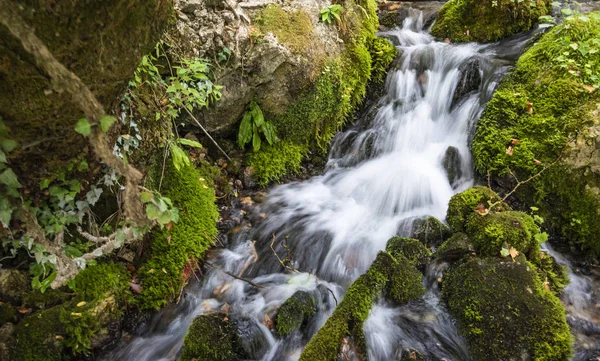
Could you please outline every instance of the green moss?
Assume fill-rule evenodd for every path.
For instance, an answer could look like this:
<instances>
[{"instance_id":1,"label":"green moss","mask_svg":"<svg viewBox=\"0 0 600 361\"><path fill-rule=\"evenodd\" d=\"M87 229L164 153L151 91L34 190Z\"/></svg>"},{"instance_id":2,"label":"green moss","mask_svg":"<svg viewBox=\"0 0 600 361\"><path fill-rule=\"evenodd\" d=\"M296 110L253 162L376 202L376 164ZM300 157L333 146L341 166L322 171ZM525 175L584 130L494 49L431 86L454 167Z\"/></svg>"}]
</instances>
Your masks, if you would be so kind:
<instances>
[{"instance_id":1,"label":"green moss","mask_svg":"<svg viewBox=\"0 0 600 361\"><path fill-rule=\"evenodd\" d=\"M276 323L276 329L280 336L286 336L300 328L304 322L305 322L317 311L316 306L316 302L315 297L304 291L297 291L294 295L285 301L280 308L277 314Z\"/></svg>"},{"instance_id":2,"label":"green moss","mask_svg":"<svg viewBox=\"0 0 600 361\"><path fill-rule=\"evenodd\" d=\"M371 68L372 68L371 80L377 83L383 82L384 81L388 70L392 62L398 54L398 50L388 39L377 37L369 41L369 50L372 60Z\"/></svg>"},{"instance_id":3,"label":"green moss","mask_svg":"<svg viewBox=\"0 0 600 361\"><path fill-rule=\"evenodd\" d=\"M264 144L259 152L253 152L248 155L248 162L254 169L260 185L265 185L272 181L278 180L283 176L287 174L294 174L299 172L301 162L306 152L306 146L297 144L290 141L280 141L271 146Z\"/></svg>"},{"instance_id":4,"label":"green moss","mask_svg":"<svg viewBox=\"0 0 600 361\"><path fill-rule=\"evenodd\" d=\"M0 306L0 326L7 322L14 322L16 318L17 313L15 308L10 304L6 303L1 303Z\"/></svg>"},{"instance_id":5,"label":"green moss","mask_svg":"<svg viewBox=\"0 0 600 361\"><path fill-rule=\"evenodd\" d=\"M567 360L571 354L571 336L565 318L565 311L557 297L544 288L531 264L510 261L504 262L499 259L474 259L465 262L445 275L443 285L443 296L447 301L451 314L457 319L460 330L467 340L474 360L505 360L524 357L533 360Z\"/></svg>"},{"instance_id":6,"label":"green moss","mask_svg":"<svg viewBox=\"0 0 600 361\"><path fill-rule=\"evenodd\" d=\"M425 247L422 242L416 239L399 237L396 236L387 241L386 251L398 260L401 258L406 259L412 266L419 267L424 267L427 263L431 255L430 250Z\"/></svg>"},{"instance_id":7,"label":"green moss","mask_svg":"<svg viewBox=\"0 0 600 361\"><path fill-rule=\"evenodd\" d=\"M455 261L460 259L467 255L475 253L475 249L466 234L460 232L455 234L447 240L437 249L433 255L435 258L444 260Z\"/></svg>"},{"instance_id":8,"label":"green moss","mask_svg":"<svg viewBox=\"0 0 600 361\"><path fill-rule=\"evenodd\" d=\"M499 255L503 246L507 247L511 247L522 253L539 252L539 245L533 237L540 232L539 228L535 223L532 217L522 212L514 211L507 211L498 213L490 213L486 215L482 215L474 213L468 216L466 226L465 224L466 232L479 255L492 256Z\"/></svg>"},{"instance_id":9,"label":"green moss","mask_svg":"<svg viewBox=\"0 0 600 361\"><path fill-rule=\"evenodd\" d=\"M391 54L394 49L381 41L374 40L378 25L375 0L365 0L356 2L349 0L344 3L345 10L343 17L346 30L340 34L344 41L345 46L342 54L319 65L319 74L313 84L300 95L297 101L278 114L265 114L267 118L272 120L282 141L278 146L264 149L268 155L251 154L248 158L248 164L254 167L261 184L280 179L283 175L295 172L299 169L301 159L310 153L322 153L327 150L330 140L343 125L362 100L365 94L367 84L372 74L381 76L393 58ZM277 32L285 39L289 30L278 29L292 13L284 11L276 6L269 6L263 12L274 15L283 12L278 19L272 19L265 23L265 19L270 19L263 14L259 20L265 27L267 23L273 24L272 31ZM290 152L283 149L291 146ZM300 38L302 44L306 39ZM316 46L309 43L310 48Z\"/></svg>"},{"instance_id":10,"label":"green moss","mask_svg":"<svg viewBox=\"0 0 600 361\"><path fill-rule=\"evenodd\" d=\"M73 294L59 290L47 289L43 294L38 290L34 290L29 292L23 296L23 301L26 305L30 307L41 308L48 308L60 304L69 300L73 297Z\"/></svg>"},{"instance_id":11,"label":"green moss","mask_svg":"<svg viewBox=\"0 0 600 361\"><path fill-rule=\"evenodd\" d=\"M123 301L128 301L131 295L129 288L131 276L123 266L112 263L100 263L93 266L89 266L78 274L71 285L75 292L78 299L88 301L101 300L111 295L115 295Z\"/></svg>"},{"instance_id":12,"label":"green moss","mask_svg":"<svg viewBox=\"0 0 600 361\"><path fill-rule=\"evenodd\" d=\"M488 209L490 205L495 204L491 211L501 211L509 208L506 204L502 203L497 194L487 187L477 186L469 189L452 197L449 202L446 219L453 231L458 232L464 231L465 224L467 217L475 212L479 206Z\"/></svg>"},{"instance_id":13,"label":"green moss","mask_svg":"<svg viewBox=\"0 0 600 361\"><path fill-rule=\"evenodd\" d=\"M243 351L239 350L236 331L234 326L226 314L220 313L213 313L199 316L193 321L185 337L183 347L178 361L189 361L193 360L212 361L234 361L244 359Z\"/></svg>"},{"instance_id":14,"label":"green moss","mask_svg":"<svg viewBox=\"0 0 600 361\"><path fill-rule=\"evenodd\" d=\"M477 171L483 175L489 172L494 177L508 174L510 169L520 179L526 179L538 173L564 155L564 150L570 140L593 120L592 112L600 98L599 91L590 93L582 88L588 76L583 69L577 77L568 72L568 67L585 68L584 62L569 45L573 43L581 43L600 37L600 20L591 15L589 21L573 20L548 32L520 58L514 71L504 79L479 120L473 144L474 163ZM518 189L514 196L522 203L537 206L549 229L554 235L600 254L600 218L598 214L598 199L587 189L588 185L600 184L598 177L584 167L576 169L568 164L568 158L556 165ZM558 59L566 53L576 61L567 67ZM587 62L600 58L600 52L584 58ZM506 151L511 146L512 152Z\"/></svg>"},{"instance_id":15,"label":"green moss","mask_svg":"<svg viewBox=\"0 0 600 361\"><path fill-rule=\"evenodd\" d=\"M256 20L258 27L262 33L273 33L277 38L280 43L285 45L293 51L297 53L305 54L318 42L313 31L313 25L309 17L303 10L287 11L275 4L271 4L261 10Z\"/></svg>"},{"instance_id":16,"label":"green moss","mask_svg":"<svg viewBox=\"0 0 600 361\"><path fill-rule=\"evenodd\" d=\"M524 31L530 30L540 16L548 14L551 10L550 2L546 0L526 1L517 2L509 0L486 1L474 0L449 0L440 10L431 31L432 35L442 39L448 38L455 42L467 42L471 41L484 42L491 42Z\"/></svg>"},{"instance_id":17,"label":"green moss","mask_svg":"<svg viewBox=\"0 0 600 361\"><path fill-rule=\"evenodd\" d=\"M151 236L151 257L140 270L140 279L143 290L141 295L135 300L141 309L158 309L177 297L188 278L195 267L196 261L202 257L207 249L212 245L217 233L216 224L218 213L215 203L215 195L208 169L204 168L198 170L191 166L183 168L178 171L171 165L167 167L163 185L162 193L171 199L175 206L179 208L180 220L169 229L165 228L154 231Z\"/></svg>"},{"instance_id":18,"label":"green moss","mask_svg":"<svg viewBox=\"0 0 600 361\"><path fill-rule=\"evenodd\" d=\"M419 219L414 221L412 226L411 237L420 240L424 245L437 247L452 235L452 231L444 224L434 217L431 216Z\"/></svg>"},{"instance_id":19,"label":"green moss","mask_svg":"<svg viewBox=\"0 0 600 361\"><path fill-rule=\"evenodd\" d=\"M380 252L367 272L361 276L351 285L342 301L325 324L309 342L300 356L300 361L336 361L343 336L354 335L359 354L365 355L364 342L364 335L362 335L362 325L367 318L376 296L385 291L386 296L396 302L403 303L420 296L423 291L421 280L422 276L401 254L398 261L388 253Z\"/></svg>"},{"instance_id":20,"label":"green moss","mask_svg":"<svg viewBox=\"0 0 600 361\"><path fill-rule=\"evenodd\" d=\"M64 355L64 344L55 337L65 335L65 330L60 320L61 306L55 306L55 307L39 312L34 313L24 318L15 328L15 343L13 347L12 353L14 361L62 361L71 359Z\"/></svg>"},{"instance_id":21,"label":"green moss","mask_svg":"<svg viewBox=\"0 0 600 361\"><path fill-rule=\"evenodd\" d=\"M561 265L550 255L544 252L542 252L538 258L530 260L536 267L539 277L545 285L547 285L554 294L558 296L569 283L570 281L567 268Z\"/></svg>"}]
</instances>

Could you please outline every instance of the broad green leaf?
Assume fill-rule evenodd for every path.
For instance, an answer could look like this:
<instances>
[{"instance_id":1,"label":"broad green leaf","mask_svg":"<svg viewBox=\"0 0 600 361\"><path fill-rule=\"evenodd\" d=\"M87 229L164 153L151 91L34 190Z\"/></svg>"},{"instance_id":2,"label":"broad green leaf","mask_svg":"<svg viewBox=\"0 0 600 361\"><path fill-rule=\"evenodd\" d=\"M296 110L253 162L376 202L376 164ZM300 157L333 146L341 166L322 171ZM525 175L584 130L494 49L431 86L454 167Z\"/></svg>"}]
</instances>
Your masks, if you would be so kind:
<instances>
[{"instance_id":1,"label":"broad green leaf","mask_svg":"<svg viewBox=\"0 0 600 361\"><path fill-rule=\"evenodd\" d=\"M508 257L510 254L509 250L506 248L502 248L502 250L500 252L501 256L504 257Z\"/></svg>"},{"instance_id":2,"label":"broad green leaf","mask_svg":"<svg viewBox=\"0 0 600 361\"><path fill-rule=\"evenodd\" d=\"M56 272L52 272L48 277L41 281L40 286L40 292L43 293L44 293L47 288L50 287L51 283L56 279L57 274Z\"/></svg>"},{"instance_id":3,"label":"broad green leaf","mask_svg":"<svg viewBox=\"0 0 600 361\"><path fill-rule=\"evenodd\" d=\"M157 220L160 225L165 225L170 222L170 213L168 212L164 212L159 216Z\"/></svg>"},{"instance_id":4,"label":"broad green leaf","mask_svg":"<svg viewBox=\"0 0 600 361\"><path fill-rule=\"evenodd\" d=\"M10 168L8 168L1 173L0 174L0 183L4 184L11 188L19 188L22 186L19 182L17 177L13 170Z\"/></svg>"},{"instance_id":5,"label":"broad green leaf","mask_svg":"<svg viewBox=\"0 0 600 361\"><path fill-rule=\"evenodd\" d=\"M252 115L253 121L253 122L257 127L261 127L265 122L263 113L262 111L256 102L252 101L250 105L250 111Z\"/></svg>"},{"instance_id":6,"label":"broad green leaf","mask_svg":"<svg viewBox=\"0 0 600 361\"><path fill-rule=\"evenodd\" d=\"M177 223L179 220L179 209L175 207L170 210L170 218L172 222Z\"/></svg>"},{"instance_id":7,"label":"broad green leaf","mask_svg":"<svg viewBox=\"0 0 600 361\"><path fill-rule=\"evenodd\" d=\"M244 148L245 144L249 142L252 138L252 127L251 116L249 112L245 112L238 131L238 144L240 148Z\"/></svg>"},{"instance_id":8,"label":"broad green leaf","mask_svg":"<svg viewBox=\"0 0 600 361\"><path fill-rule=\"evenodd\" d=\"M0 163L6 163L7 161L6 155L1 149L0 151Z\"/></svg>"},{"instance_id":9,"label":"broad green leaf","mask_svg":"<svg viewBox=\"0 0 600 361\"><path fill-rule=\"evenodd\" d=\"M0 221L4 227L8 228L11 218L13 210L10 206L10 204L6 198L4 198L0 200Z\"/></svg>"},{"instance_id":10,"label":"broad green leaf","mask_svg":"<svg viewBox=\"0 0 600 361\"><path fill-rule=\"evenodd\" d=\"M90 167L85 159L81 161L77 167L77 170L80 171L86 170Z\"/></svg>"},{"instance_id":11,"label":"broad green leaf","mask_svg":"<svg viewBox=\"0 0 600 361\"><path fill-rule=\"evenodd\" d=\"M181 144L186 145L192 147L198 148L202 148L202 144L196 141L184 138L179 138L178 141Z\"/></svg>"},{"instance_id":12,"label":"broad green leaf","mask_svg":"<svg viewBox=\"0 0 600 361\"><path fill-rule=\"evenodd\" d=\"M254 127L253 128L253 135L252 142L253 150L254 152L258 152L260 149L261 145L261 141L260 136L258 132L258 128L256 126Z\"/></svg>"},{"instance_id":13,"label":"broad green leaf","mask_svg":"<svg viewBox=\"0 0 600 361\"><path fill-rule=\"evenodd\" d=\"M111 116L105 115L100 118L100 126L102 130L102 131L106 133L114 123L116 121L115 117Z\"/></svg>"},{"instance_id":14,"label":"broad green leaf","mask_svg":"<svg viewBox=\"0 0 600 361\"><path fill-rule=\"evenodd\" d=\"M77 123L75 129L76 132L83 135L84 136L89 136L91 133L91 126L88 120L84 118L81 118Z\"/></svg>"}]
</instances>

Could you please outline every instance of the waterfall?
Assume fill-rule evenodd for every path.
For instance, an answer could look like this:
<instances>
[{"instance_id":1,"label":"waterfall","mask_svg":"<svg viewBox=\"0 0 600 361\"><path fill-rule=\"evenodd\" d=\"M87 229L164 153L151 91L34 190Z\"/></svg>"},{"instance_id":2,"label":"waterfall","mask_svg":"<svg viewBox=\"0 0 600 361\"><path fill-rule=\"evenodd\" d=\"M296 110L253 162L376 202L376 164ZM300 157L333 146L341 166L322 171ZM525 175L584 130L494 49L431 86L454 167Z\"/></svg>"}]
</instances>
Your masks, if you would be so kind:
<instances>
[{"instance_id":1,"label":"waterfall","mask_svg":"<svg viewBox=\"0 0 600 361\"><path fill-rule=\"evenodd\" d=\"M263 348L255 353L256 360L297 360L308 340L325 322L351 283L366 270L391 236L408 234L412 221L430 215L444 220L450 197L474 184L469 143L476 122L508 62L503 57L501 44L483 46L476 44L453 45L436 41L422 27L422 15L413 13L400 28L380 34L392 40L400 54L386 81L386 93L374 106L374 111L335 139L324 174L305 181L283 185L270 190L266 203L259 208L263 218L252 230L239 233L229 249L222 249L201 283L186 290L186 297L175 309L158 314L142 334L109 355L106 359L133 360L173 360L180 349L187 329L195 316L227 307L230 313L250 319L260 331ZM440 270L431 264L424 281L428 290L422 299L399 308L380 303L376 304L364 326L370 360L399 360L405 350L414 349L432 359L465 360L470 359L466 346L440 301L435 279ZM265 325L266 318L299 289L317 295L318 315L295 336L279 339ZM449 177L446 159L449 150L458 155L453 165L456 177ZM520 52L526 41L522 38L508 44L512 52ZM281 261L292 254L289 267L299 272L284 272ZM239 275L262 287L258 288L230 275Z\"/></svg>"}]
</instances>

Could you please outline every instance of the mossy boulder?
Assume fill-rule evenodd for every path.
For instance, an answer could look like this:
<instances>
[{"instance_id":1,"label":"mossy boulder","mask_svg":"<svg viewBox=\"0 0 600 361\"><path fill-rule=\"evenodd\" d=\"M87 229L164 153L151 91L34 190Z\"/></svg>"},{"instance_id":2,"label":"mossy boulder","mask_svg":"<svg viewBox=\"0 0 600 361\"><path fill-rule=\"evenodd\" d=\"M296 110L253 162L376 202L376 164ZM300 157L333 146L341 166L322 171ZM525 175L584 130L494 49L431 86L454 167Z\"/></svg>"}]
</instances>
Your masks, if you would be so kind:
<instances>
[{"instance_id":1,"label":"mossy boulder","mask_svg":"<svg viewBox=\"0 0 600 361\"><path fill-rule=\"evenodd\" d=\"M517 33L530 30L537 21L540 16L548 14L551 10L550 1L545 0L525 1L520 2L509 0L450 0L440 9L436 21L431 30L431 34L440 39L449 39L454 42L489 42L501 39Z\"/></svg>"},{"instance_id":2,"label":"mossy boulder","mask_svg":"<svg viewBox=\"0 0 600 361\"><path fill-rule=\"evenodd\" d=\"M71 359L65 353L66 347L59 337L64 337L65 329L60 320L62 306L56 306L49 309L34 313L25 317L16 327L14 334L15 342L12 346L12 359L15 361L62 361Z\"/></svg>"},{"instance_id":3,"label":"mossy boulder","mask_svg":"<svg viewBox=\"0 0 600 361\"><path fill-rule=\"evenodd\" d=\"M472 148L475 170L483 177L491 176L492 181L504 185L506 193L517 185L515 177L522 181L538 174L536 178L520 186L508 200L519 204L538 207L539 213L545 220L545 226L554 238L590 250L592 255L600 255L600 219L599 215L600 187L600 163L595 155L599 139L600 112L597 108L600 94L593 86L592 74L597 74L600 57L600 51L583 56L570 45L597 48L594 42L600 35L600 13L592 13L581 19L576 16L548 32L521 56L514 69L501 83L478 122Z\"/></svg>"},{"instance_id":4,"label":"mossy boulder","mask_svg":"<svg viewBox=\"0 0 600 361\"><path fill-rule=\"evenodd\" d=\"M142 293L136 300L137 305L143 309L158 309L177 297L192 273L198 260L202 258L207 250L213 243L217 233L216 224L218 212L215 202L215 193L211 176L212 170L210 166L206 165L197 170L194 166L187 166L178 170L172 165L168 165L164 178L162 191L164 195L170 198L174 205L179 208L179 221L171 226L155 230L151 235L151 256L140 270Z\"/></svg>"},{"instance_id":5,"label":"mossy boulder","mask_svg":"<svg viewBox=\"0 0 600 361\"><path fill-rule=\"evenodd\" d=\"M73 72L89 87L106 109L113 109L143 55L150 51L157 42L173 9L171 0L114 0L95 2L65 2L25 0L18 2L19 14L34 31L36 36L45 44L56 59ZM27 178L35 178L82 152L89 141L74 131L75 124L83 115L82 111L72 100L70 95L62 89L56 89L49 76L37 65L32 57L3 25L0 30L0 115L10 130L11 136L21 145L36 145L17 148L10 156L13 169Z\"/></svg>"},{"instance_id":6,"label":"mossy boulder","mask_svg":"<svg viewBox=\"0 0 600 361\"><path fill-rule=\"evenodd\" d=\"M473 360L568 360L572 352L571 345L572 339L565 318L565 311L558 298L543 286L533 266L526 261L521 262L503 261L497 258L480 259L473 258L450 270L444 277L442 294L448 305L450 313L456 318L462 335L467 339Z\"/></svg>"},{"instance_id":7,"label":"mossy boulder","mask_svg":"<svg viewBox=\"0 0 600 361\"><path fill-rule=\"evenodd\" d=\"M460 232L454 234L447 240L437 249L433 255L434 258L439 259L445 261L456 261L463 258L465 255L475 254L475 249L473 245L466 234Z\"/></svg>"},{"instance_id":8,"label":"mossy boulder","mask_svg":"<svg viewBox=\"0 0 600 361\"><path fill-rule=\"evenodd\" d=\"M415 269L404 256L400 255L398 259L386 252L380 252L366 273L362 275L351 285L343 299L325 324L309 342L300 356L300 361L337 361L342 339L346 336L352 336L358 355L366 356L366 345L362 331L363 324L369 315L370 310L376 297L381 294L393 301L400 303L404 303L421 296L424 290L422 284L422 274Z\"/></svg>"},{"instance_id":9,"label":"mossy boulder","mask_svg":"<svg viewBox=\"0 0 600 361\"><path fill-rule=\"evenodd\" d=\"M498 255L503 247L509 248L513 248L522 253L527 253L531 251L539 252L539 244L534 237L540 233L540 229L535 223L532 217L522 212L514 211L505 211L507 212L491 213L483 215L476 213L469 214L465 227L465 231L476 250L479 255L491 256Z\"/></svg>"},{"instance_id":10,"label":"mossy boulder","mask_svg":"<svg viewBox=\"0 0 600 361\"><path fill-rule=\"evenodd\" d=\"M206 361L233 361L251 359L256 360L261 359L268 348L268 343L259 326L251 319L240 316L223 313L213 313L199 316L195 318L187 332L179 359L181 361L201 360Z\"/></svg>"},{"instance_id":11,"label":"mossy boulder","mask_svg":"<svg viewBox=\"0 0 600 361\"><path fill-rule=\"evenodd\" d=\"M0 326L8 322L14 322L16 319L17 312L15 307L8 303L1 303L0 306Z\"/></svg>"},{"instance_id":12,"label":"mossy boulder","mask_svg":"<svg viewBox=\"0 0 600 361\"><path fill-rule=\"evenodd\" d=\"M448 227L436 218L431 216L415 220L412 225L411 237L417 239L427 246L437 247L452 235L452 231Z\"/></svg>"},{"instance_id":13,"label":"mossy boulder","mask_svg":"<svg viewBox=\"0 0 600 361\"><path fill-rule=\"evenodd\" d=\"M282 304L277 313L275 326L279 335L286 336L297 330L305 323L309 320L311 316L315 314L317 310L315 297L309 293L304 291L298 291Z\"/></svg>"},{"instance_id":14,"label":"mossy boulder","mask_svg":"<svg viewBox=\"0 0 600 361\"><path fill-rule=\"evenodd\" d=\"M386 247L386 251L398 260L402 257L406 259L413 267L422 268L427 264L431 255L431 251L418 239L398 237L396 236L387 241Z\"/></svg>"},{"instance_id":15,"label":"mossy boulder","mask_svg":"<svg viewBox=\"0 0 600 361\"><path fill-rule=\"evenodd\" d=\"M489 188L481 186L475 186L455 195L450 199L446 218L447 222L454 232L463 232L467 218L477 210L500 211L510 209L506 204L502 202L499 196ZM492 209L488 208L493 205Z\"/></svg>"}]
</instances>

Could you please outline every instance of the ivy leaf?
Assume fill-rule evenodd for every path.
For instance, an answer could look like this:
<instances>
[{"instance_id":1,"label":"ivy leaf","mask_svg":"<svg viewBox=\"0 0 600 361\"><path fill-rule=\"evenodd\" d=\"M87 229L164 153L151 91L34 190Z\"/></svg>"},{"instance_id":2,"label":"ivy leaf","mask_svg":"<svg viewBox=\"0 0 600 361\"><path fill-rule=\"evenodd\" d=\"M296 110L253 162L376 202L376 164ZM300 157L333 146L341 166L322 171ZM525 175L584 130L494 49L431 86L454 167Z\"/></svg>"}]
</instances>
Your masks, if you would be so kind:
<instances>
[{"instance_id":1,"label":"ivy leaf","mask_svg":"<svg viewBox=\"0 0 600 361\"><path fill-rule=\"evenodd\" d=\"M0 138L0 146L4 152L8 153L14 149L17 145L17 142L11 139L5 138Z\"/></svg>"},{"instance_id":2,"label":"ivy leaf","mask_svg":"<svg viewBox=\"0 0 600 361\"><path fill-rule=\"evenodd\" d=\"M5 198L4 198L0 200L0 221L5 228L8 228L11 219L12 213L13 212L7 199Z\"/></svg>"},{"instance_id":3,"label":"ivy leaf","mask_svg":"<svg viewBox=\"0 0 600 361\"><path fill-rule=\"evenodd\" d=\"M8 168L1 173L0 174L0 183L2 183L12 188L21 188L22 186L19 182L17 177L13 170L10 168Z\"/></svg>"},{"instance_id":4,"label":"ivy leaf","mask_svg":"<svg viewBox=\"0 0 600 361\"><path fill-rule=\"evenodd\" d=\"M151 220L158 219L159 216L160 218L161 213L158 208L154 205L152 204L148 204L146 207L146 211L147 217Z\"/></svg>"},{"instance_id":5,"label":"ivy leaf","mask_svg":"<svg viewBox=\"0 0 600 361\"><path fill-rule=\"evenodd\" d=\"M196 141L184 138L179 138L178 141L180 144L185 145L192 147L198 148L202 148L202 144Z\"/></svg>"},{"instance_id":6,"label":"ivy leaf","mask_svg":"<svg viewBox=\"0 0 600 361\"><path fill-rule=\"evenodd\" d=\"M105 115L100 118L100 126L102 130L102 131L106 133L115 122L116 121L115 117L106 115Z\"/></svg>"},{"instance_id":7,"label":"ivy leaf","mask_svg":"<svg viewBox=\"0 0 600 361\"><path fill-rule=\"evenodd\" d=\"M88 120L84 118L81 118L76 125L75 130L78 133L83 135L84 136L89 136L91 133L91 126Z\"/></svg>"},{"instance_id":8,"label":"ivy leaf","mask_svg":"<svg viewBox=\"0 0 600 361\"><path fill-rule=\"evenodd\" d=\"M141 195L141 201L144 203L149 203L152 199L153 198L151 193L147 192L142 192Z\"/></svg>"},{"instance_id":9,"label":"ivy leaf","mask_svg":"<svg viewBox=\"0 0 600 361\"><path fill-rule=\"evenodd\" d=\"M508 249L506 248L502 248L500 252L501 256L504 257L508 257L510 254Z\"/></svg>"},{"instance_id":10,"label":"ivy leaf","mask_svg":"<svg viewBox=\"0 0 600 361\"><path fill-rule=\"evenodd\" d=\"M120 228L116 230L116 235L115 239L117 247L120 247L124 242L126 238L126 236L125 232L121 229Z\"/></svg>"}]
</instances>

